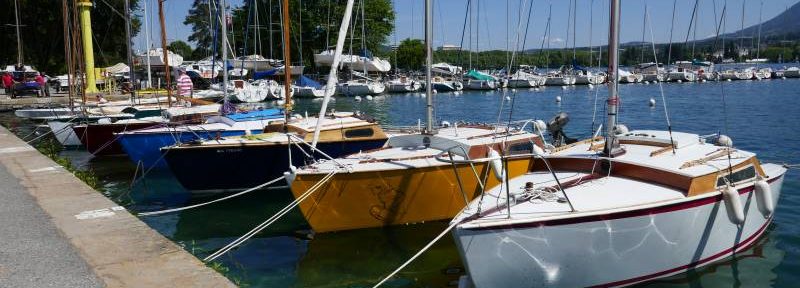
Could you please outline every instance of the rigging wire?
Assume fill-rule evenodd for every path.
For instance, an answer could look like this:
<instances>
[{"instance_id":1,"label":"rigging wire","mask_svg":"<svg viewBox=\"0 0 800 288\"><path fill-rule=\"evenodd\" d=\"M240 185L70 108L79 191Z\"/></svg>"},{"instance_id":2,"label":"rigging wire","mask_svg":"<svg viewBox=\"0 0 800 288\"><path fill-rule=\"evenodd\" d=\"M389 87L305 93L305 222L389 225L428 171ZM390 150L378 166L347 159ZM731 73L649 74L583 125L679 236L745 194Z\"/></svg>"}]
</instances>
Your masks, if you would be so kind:
<instances>
[{"instance_id":1,"label":"rigging wire","mask_svg":"<svg viewBox=\"0 0 800 288\"><path fill-rule=\"evenodd\" d=\"M673 137L671 122L668 109L662 81L657 81L661 97L662 103L664 110L665 119L667 123L669 136L673 154L677 153ZM653 53L654 60L656 67L656 73L658 76L658 60L654 40L652 24L650 21L649 10L645 9L645 18L647 22L650 32L651 40L651 45Z\"/></svg>"}]
</instances>

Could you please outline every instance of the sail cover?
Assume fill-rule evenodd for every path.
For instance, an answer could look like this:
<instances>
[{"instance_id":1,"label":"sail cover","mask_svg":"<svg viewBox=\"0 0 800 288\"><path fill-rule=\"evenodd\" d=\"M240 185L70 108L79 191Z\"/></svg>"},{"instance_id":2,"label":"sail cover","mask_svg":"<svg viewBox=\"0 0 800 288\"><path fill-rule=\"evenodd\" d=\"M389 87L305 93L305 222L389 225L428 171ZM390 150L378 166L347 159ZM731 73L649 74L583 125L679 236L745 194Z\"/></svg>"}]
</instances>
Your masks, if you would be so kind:
<instances>
[{"instance_id":1,"label":"sail cover","mask_svg":"<svg viewBox=\"0 0 800 288\"><path fill-rule=\"evenodd\" d=\"M495 78L489 75L479 72L475 70L471 70L464 76L477 80L491 81L495 80Z\"/></svg>"},{"instance_id":2,"label":"sail cover","mask_svg":"<svg viewBox=\"0 0 800 288\"><path fill-rule=\"evenodd\" d=\"M277 69L269 69L271 70L256 72L254 73L253 78L254 80L263 79L267 77L275 75L277 73Z\"/></svg>"},{"instance_id":3,"label":"sail cover","mask_svg":"<svg viewBox=\"0 0 800 288\"><path fill-rule=\"evenodd\" d=\"M300 75L298 79L295 82L296 85L302 87L311 87L315 89L319 89L323 86L321 84L303 75Z\"/></svg>"}]
</instances>

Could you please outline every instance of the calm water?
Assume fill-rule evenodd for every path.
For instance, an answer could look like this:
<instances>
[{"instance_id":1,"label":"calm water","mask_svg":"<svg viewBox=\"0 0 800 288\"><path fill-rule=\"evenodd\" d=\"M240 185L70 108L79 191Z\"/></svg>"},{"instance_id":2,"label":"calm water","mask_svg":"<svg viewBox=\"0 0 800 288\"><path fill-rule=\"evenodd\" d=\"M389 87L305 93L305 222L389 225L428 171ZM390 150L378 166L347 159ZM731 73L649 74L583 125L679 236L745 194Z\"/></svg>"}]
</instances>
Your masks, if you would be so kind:
<instances>
[{"instance_id":1,"label":"calm water","mask_svg":"<svg viewBox=\"0 0 800 288\"><path fill-rule=\"evenodd\" d=\"M219 259L227 276L249 287L367 287L394 269L447 226L444 222L407 226L315 235L313 239L306 237L308 227L299 211L295 211L244 245ZM800 119L800 79L762 81L664 84L663 88L674 130L705 134L720 132L731 136L736 147L758 153L761 161L800 164L800 133L796 126ZM787 175L774 223L767 234L752 248L731 259L682 275L644 285L656 287L767 287L795 287L800 281L800 204L800 173L793 169ZM591 134L594 97L599 96L596 123L603 123L605 87L574 87L563 90L557 86L544 89L488 92L441 93L435 96L437 121L496 122L503 101L502 119L507 121L511 103L506 97L513 98L513 119L548 119L560 111L568 112L572 119L566 129L570 137L585 137ZM162 216L142 218L147 224L201 258L238 237L270 216L293 199L287 190L273 189L244 196L202 208ZM91 158L86 151L65 151L61 153L83 168L94 170L100 178L106 195L133 211L150 211L183 206L209 200L209 198L192 198L172 177L168 171L153 171L131 188L135 167L124 157ZM387 287L445 287L454 283L464 272L452 239L444 238L391 282ZM331 105L336 111L359 110L372 115L384 123L395 125L416 125L418 119L423 118L425 98L420 94L379 96L370 101L357 102L348 98L339 98ZM622 107L620 119L632 129L667 129L658 84L621 85ZM0 120L21 135L29 133L34 125L3 112ZM321 101L297 100L296 111L316 113ZM657 106L651 109L647 103L651 97L656 99ZM562 103L555 103L556 96L561 96Z\"/></svg>"}]
</instances>

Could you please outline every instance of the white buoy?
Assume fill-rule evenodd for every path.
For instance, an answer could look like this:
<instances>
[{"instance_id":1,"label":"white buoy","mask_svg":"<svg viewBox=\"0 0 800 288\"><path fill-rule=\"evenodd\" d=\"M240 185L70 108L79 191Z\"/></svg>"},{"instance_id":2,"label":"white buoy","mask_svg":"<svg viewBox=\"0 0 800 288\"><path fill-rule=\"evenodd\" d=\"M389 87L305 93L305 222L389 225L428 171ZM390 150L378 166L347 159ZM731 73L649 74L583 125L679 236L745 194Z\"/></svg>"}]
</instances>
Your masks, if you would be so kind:
<instances>
[{"instance_id":1,"label":"white buoy","mask_svg":"<svg viewBox=\"0 0 800 288\"><path fill-rule=\"evenodd\" d=\"M512 88L511 91L515 93L517 90L514 88Z\"/></svg>"},{"instance_id":2,"label":"white buoy","mask_svg":"<svg viewBox=\"0 0 800 288\"><path fill-rule=\"evenodd\" d=\"M684 82L683 81L679 79L675 82L680 83Z\"/></svg>"},{"instance_id":3,"label":"white buoy","mask_svg":"<svg viewBox=\"0 0 800 288\"><path fill-rule=\"evenodd\" d=\"M536 91L540 91L540 89L541 88L537 87L533 89Z\"/></svg>"},{"instance_id":4,"label":"white buoy","mask_svg":"<svg viewBox=\"0 0 800 288\"><path fill-rule=\"evenodd\" d=\"M759 205L761 211L764 216L770 216L774 210L775 203L773 201L773 196L771 192L771 188L767 182L767 181L760 179L754 184L754 188Z\"/></svg>"},{"instance_id":5,"label":"white buoy","mask_svg":"<svg viewBox=\"0 0 800 288\"><path fill-rule=\"evenodd\" d=\"M645 84L650 84L650 82L646 80L642 82Z\"/></svg>"},{"instance_id":6,"label":"white buoy","mask_svg":"<svg viewBox=\"0 0 800 288\"><path fill-rule=\"evenodd\" d=\"M561 86L562 90L566 90L567 88L567 86L562 86L562 88Z\"/></svg>"},{"instance_id":7,"label":"white buoy","mask_svg":"<svg viewBox=\"0 0 800 288\"><path fill-rule=\"evenodd\" d=\"M510 101L511 99L511 97L510 96L506 96L505 99L506 101Z\"/></svg>"},{"instance_id":8,"label":"white buoy","mask_svg":"<svg viewBox=\"0 0 800 288\"><path fill-rule=\"evenodd\" d=\"M368 95L364 98L367 98L365 99L369 101L373 100L373 96L369 95Z\"/></svg>"},{"instance_id":9,"label":"white buoy","mask_svg":"<svg viewBox=\"0 0 800 288\"><path fill-rule=\"evenodd\" d=\"M438 92L438 90L434 89L432 89L432 93L435 94L439 93Z\"/></svg>"},{"instance_id":10,"label":"white buoy","mask_svg":"<svg viewBox=\"0 0 800 288\"><path fill-rule=\"evenodd\" d=\"M593 84L589 83L588 86L591 90L594 86Z\"/></svg>"},{"instance_id":11,"label":"white buoy","mask_svg":"<svg viewBox=\"0 0 800 288\"><path fill-rule=\"evenodd\" d=\"M782 76L781 79L784 80L787 78L784 76Z\"/></svg>"},{"instance_id":12,"label":"white buoy","mask_svg":"<svg viewBox=\"0 0 800 288\"><path fill-rule=\"evenodd\" d=\"M356 101L360 101L363 99L359 96L355 96L354 99Z\"/></svg>"},{"instance_id":13,"label":"white buoy","mask_svg":"<svg viewBox=\"0 0 800 288\"><path fill-rule=\"evenodd\" d=\"M705 83L706 81L706 79L701 79L700 81L701 83Z\"/></svg>"},{"instance_id":14,"label":"white buoy","mask_svg":"<svg viewBox=\"0 0 800 288\"><path fill-rule=\"evenodd\" d=\"M729 78L730 79L726 79L727 82L731 82L733 80Z\"/></svg>"},{"instance_id":15,"label":"white buoy","mask_svg":"<svg viewBox=\"0 0 800 288\"><path fill-rule=\"evenodd\" d=\"M722 192L725 203L727 208L730 221L736 224L741 224L744 222L745 218L743 207L740 200L740 196L737 189L733 187L729 186L722 191Z\"/></svg>"},{"instance_id":16,"label":"white buoy","mask_svg":"<svg viewBox=\"0 0 800 288\"><path fill-rule=\"evenodd\" d=\"M563 100L562 99L561 96L557 96L556 98L556 102L559 103Z\"/></svg>"},{"instance_id":17,"label":"white buoy","mask_svg":"<svg viewBox=\"0 0 800 288\"><path fill-rule=\"evenodd\" d=\"M656 103L655 99L651 98L649 100L649 105L650 107L654 107Z\"/></svg>"},{"instance_id":18,"label":"white buoy","mask_svg":"<svg viewBox=\"0 0 800 288\"><path fill-rule=\"evenodd\" d=\"M489 149L489 158L493 158L490 163L491 166L493 171L494 171L494 175L498 180L502 181L504 173L502 165L502 161L500 158L500 154L496 151L493 149Z\"/></svg>"}]
</instances>

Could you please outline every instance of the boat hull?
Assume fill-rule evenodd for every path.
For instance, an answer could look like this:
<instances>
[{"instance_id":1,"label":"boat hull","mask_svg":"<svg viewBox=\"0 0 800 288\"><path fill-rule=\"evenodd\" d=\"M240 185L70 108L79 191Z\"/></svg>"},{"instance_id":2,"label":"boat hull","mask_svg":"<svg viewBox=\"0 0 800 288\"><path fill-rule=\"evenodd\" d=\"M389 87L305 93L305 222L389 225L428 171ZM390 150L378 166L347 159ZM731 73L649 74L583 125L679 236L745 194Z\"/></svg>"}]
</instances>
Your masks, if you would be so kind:
<instances>
[{"instance_id":1,"label":"boat hull","mask_svg":"<svg viewBox=\"0 0 800 288\"><path fill-rule=\"evenodd\" d=\"M463 260L469 271L471 280L475 287L578 287L597 286L601 287L624 286L681 273L725 258L752 245L764 232L772 219L762 214L752 185L738 189L746 217L741 227L730 220L727 204L719 192L697 198L688 198L681 202L636 210L546 221L521 223L504 226L477 228L456 227L453 234ZM776 176L770 184L775 204L780 193L783 176Z\"/></svg>"},{"instance_id":2,"label":"boat hull","mask_svg":"<svg viewBox=\"0 0 800 288\"><path fill-rule=\"evenodd\" d=\"M466 89L471 90L495 90L497 89L497 85L495 81L479 80L469 80L466 84Z\"/></svg>"},{"instance_id":3,"label":"boat hull","mask_svg":"<svg viewBox=\"0 0 800 288\"><path fill-rule=\"evenodd\" d=\"M420 222L451 219L471 200L480 194L480 189L472 169L469 165L461 164L457 166L458 177L454 174L453 166L448 164L422 168L356 172L352 173L342 172L337 174L325 183L307 199L299 204L304 216L315 232L319 233L366 228L371 228ZM297 198L322 179L326 174L297 174L291 185L292 194ZM512 177L526 173L530 159L516 159L510 161L510 173ZM474 165L479 175L485 175L489 166L485 162ZM488 171L487 189L500 183L494 177L492 171ZM459 179L464 188L465 196L459 188Z\"/></svg>"},{"instance_id":4,"label":"boat hull","mask_svg":"<svg viewBox=\"0 0 800 288\"><path fill-rule=\"evenodd\" d=\"M123 134L117 139L123 150L128 156L131 161L135 163L140 163L145 167L152 167L165 168L168 166L161 156L160 148L173 145L179 142L184 143L201 139L213 139L218 136L223 137L237 136L245 134L245 130L200 130L192 132L158 133L129 133ZM261 133L262 129L251 131L254 133Z\"/></svg>"},{"instance_id":5,"label":"boat hull","mask_svg":"<svg viewBox=\"0 0 800 288\"><path fill-rule=\"evenodd\" d=\"M98 124L76 125L72 127L73 130L87 150L94 155L120 155L125 153L115 134L123 132L152 127L159 124L155 123L135 123L115 124Z\"/></svg>"},{"instance_id":6,"label":"boat hull","mask_svg":"<svg viewBox=\"0 0 800 288\"><path fill-rule=\"evenodd\" d=\"M64 146L78 146L82 145L82 144L77 134L73 131L72 126L75 124L70 122L56 121L48 121L47 123L51 130L53 134L59 143Z\"/></svg>"},{"instance_id":7,"label":"boat hull","mask_svg":"<svg viewBox=\"0 0 800 288\"><path fill-rule=\"evenodd\" d=\"M289 157L286 143L267 145L250 145L220 148L214 147L195 147L164 150L164 157L169 167L179 182L188 190L195 192L204 192L208 193L245 190L254 187L281 176L289 170ZM325 153L334 158L363 151L379 148L385 143L386 139L374 140L335 142L320 142L317 147ZM297 145L291 145L291 151L292 158L291 165L301 167L314 160L306 159L305 154L310 151L301 152ZM202 160L202 165L198 165L197 160ZM323 157L317 153L314 157ZM279 185L286 185L282 180Z\"/></svg>"},{"instance_id":8,"label":"boat hull","mask_svg":"<svg viewBox=\"0 0 800 288\"><path fill-rule=\"evenodd\" d=\"M531 88L538 87L538 81L531 79L513 78L515 79L509 79L508 82L507 86L510 88Z\"/></svg>"}]
</instances>

